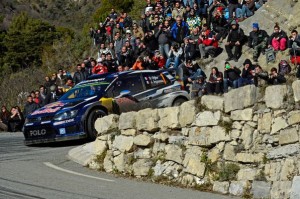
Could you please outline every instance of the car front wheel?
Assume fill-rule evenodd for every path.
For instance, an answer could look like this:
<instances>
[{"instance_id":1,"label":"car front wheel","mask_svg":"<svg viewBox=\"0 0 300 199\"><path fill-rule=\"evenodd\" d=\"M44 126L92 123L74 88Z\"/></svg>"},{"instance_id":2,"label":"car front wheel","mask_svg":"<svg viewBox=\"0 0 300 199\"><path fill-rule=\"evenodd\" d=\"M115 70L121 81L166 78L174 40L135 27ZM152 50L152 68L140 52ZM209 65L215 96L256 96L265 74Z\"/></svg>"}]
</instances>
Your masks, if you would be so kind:
<instances>
[{"instance_id":1,"label":"car front wheel","mask_svg":"<svg viewBox=\"0 0 300 199\"><path fill-rule=\"evenodd\" d=\"M87 128L88 138L92 140L95 140L97 136L98 133L95 128L95 123L98 118L101 118L107 115L103 110L95 109L93 110L92 110L88 117L87 122Z\"/></svg>"},{"instance_id":2,"label":"car front wheel","mask_svg":"<svg viewBox=\"0 0 300 199\"><path fill-rule=\"evenodd\" d=\"M183 103L187 101L186 99L182 98L178 98L174 100L173 105L174 106L179 106Z\"/></svg>"}]
</instances>

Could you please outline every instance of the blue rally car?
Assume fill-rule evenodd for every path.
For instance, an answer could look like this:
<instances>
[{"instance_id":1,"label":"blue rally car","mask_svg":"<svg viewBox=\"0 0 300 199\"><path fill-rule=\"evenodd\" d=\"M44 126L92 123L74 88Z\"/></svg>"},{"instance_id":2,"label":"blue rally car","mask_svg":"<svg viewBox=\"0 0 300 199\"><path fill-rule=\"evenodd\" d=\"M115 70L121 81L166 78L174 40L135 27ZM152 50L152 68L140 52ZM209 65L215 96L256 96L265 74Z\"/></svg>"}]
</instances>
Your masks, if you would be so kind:
<instances>
[{"instance_id":1,"label":"blue rally car","mask_svg":"<svg viewBox=\"0 0 300 199\"><path fill-rule=\"evenodd\" d=\"M95 139L97 134L94 126L96 119L112 113L118 114L129 111L136 111L146 108L156 108L173 106L177 106L189 99L189 94L184 90L179 82L167 71L152 71L131 71L97 76L93 76L88 80L80 83L66 93L56 102L47 105L35 111L26 118L23 130L26 145L80 139L84 138Z\"/></svg>"}]
</instances>

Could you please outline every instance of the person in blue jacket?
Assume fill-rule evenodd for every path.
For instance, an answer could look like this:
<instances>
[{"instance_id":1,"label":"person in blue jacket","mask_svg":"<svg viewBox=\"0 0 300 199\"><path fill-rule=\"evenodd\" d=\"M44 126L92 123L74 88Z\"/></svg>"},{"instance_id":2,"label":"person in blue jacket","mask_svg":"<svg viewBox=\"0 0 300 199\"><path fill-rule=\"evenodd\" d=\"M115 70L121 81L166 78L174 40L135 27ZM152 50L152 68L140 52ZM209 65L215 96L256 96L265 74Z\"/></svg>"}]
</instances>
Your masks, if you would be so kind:
<instances>
[{"instance_id":1,"label":"person in blue jacket","mask_svg":"<svg viewBox=\"0 0 300 199\"><path fill-rule=\"evenodd\" d=\"M189 29L188 24L184 21L183 21L181 16L177 16L176 19L176 23L174 23L171 29L171 34L174 42L179 43L177 44L182 44L185 37L187 37L189 34Z\"/></svg>"}]
</instances>

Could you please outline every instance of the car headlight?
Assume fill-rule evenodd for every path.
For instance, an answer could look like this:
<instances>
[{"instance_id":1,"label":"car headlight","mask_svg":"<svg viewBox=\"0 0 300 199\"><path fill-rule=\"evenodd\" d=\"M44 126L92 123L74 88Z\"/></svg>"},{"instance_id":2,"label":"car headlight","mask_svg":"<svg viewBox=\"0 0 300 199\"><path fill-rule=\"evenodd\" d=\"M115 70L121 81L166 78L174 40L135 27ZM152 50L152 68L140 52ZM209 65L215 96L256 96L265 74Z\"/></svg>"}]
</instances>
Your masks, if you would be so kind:
<instances>
[{"instance_id":1,"label":"car headlight","mask_svg":"<svg viewBox=\"0 0 300 199\"><path fill-rule=\"evenodd\" d=\"M71 119L75 117L76 117L76 116L78 112L78 110L70 110L72 111L68 111L61 113L59 113L54 116L54 120L59 121L64 120Z\"/></svg>"}]
</instances>

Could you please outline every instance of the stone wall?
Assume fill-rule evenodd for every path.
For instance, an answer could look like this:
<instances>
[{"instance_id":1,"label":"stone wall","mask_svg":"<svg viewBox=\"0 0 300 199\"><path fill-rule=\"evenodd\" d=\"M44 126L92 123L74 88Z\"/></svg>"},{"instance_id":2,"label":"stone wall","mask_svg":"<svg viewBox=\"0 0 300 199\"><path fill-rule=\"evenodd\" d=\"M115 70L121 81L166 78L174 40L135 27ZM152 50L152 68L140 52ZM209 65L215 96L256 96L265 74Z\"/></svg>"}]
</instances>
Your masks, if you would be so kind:
<instances>
[{"instance_id":1,"label":"stone wall","mask_svg":"<svg viewBox=\"0 0 300 199\"><path fill-rule=\"evenodd\" d=\"M290 198L294 199L300 198L299 155L300 150L299 135L300 111L297 104L300 98L300 81L295 81L292 86L281 85L258 89L252 85L233 90L223 96L204 96L199 100L186 102L179 107L174 107L159 109L147 109L136 112L131 112L118 115L110 115L96 121L96 128L99 134L93 145L97 155L94 160L88 163L89 168L101 169L106 172L116 173L138 177L144 177L155 182L167 182L171 184L179 184L186 187L194 187L203 188L224 194L257 198Z\"/></svg>"}]
</instances>

